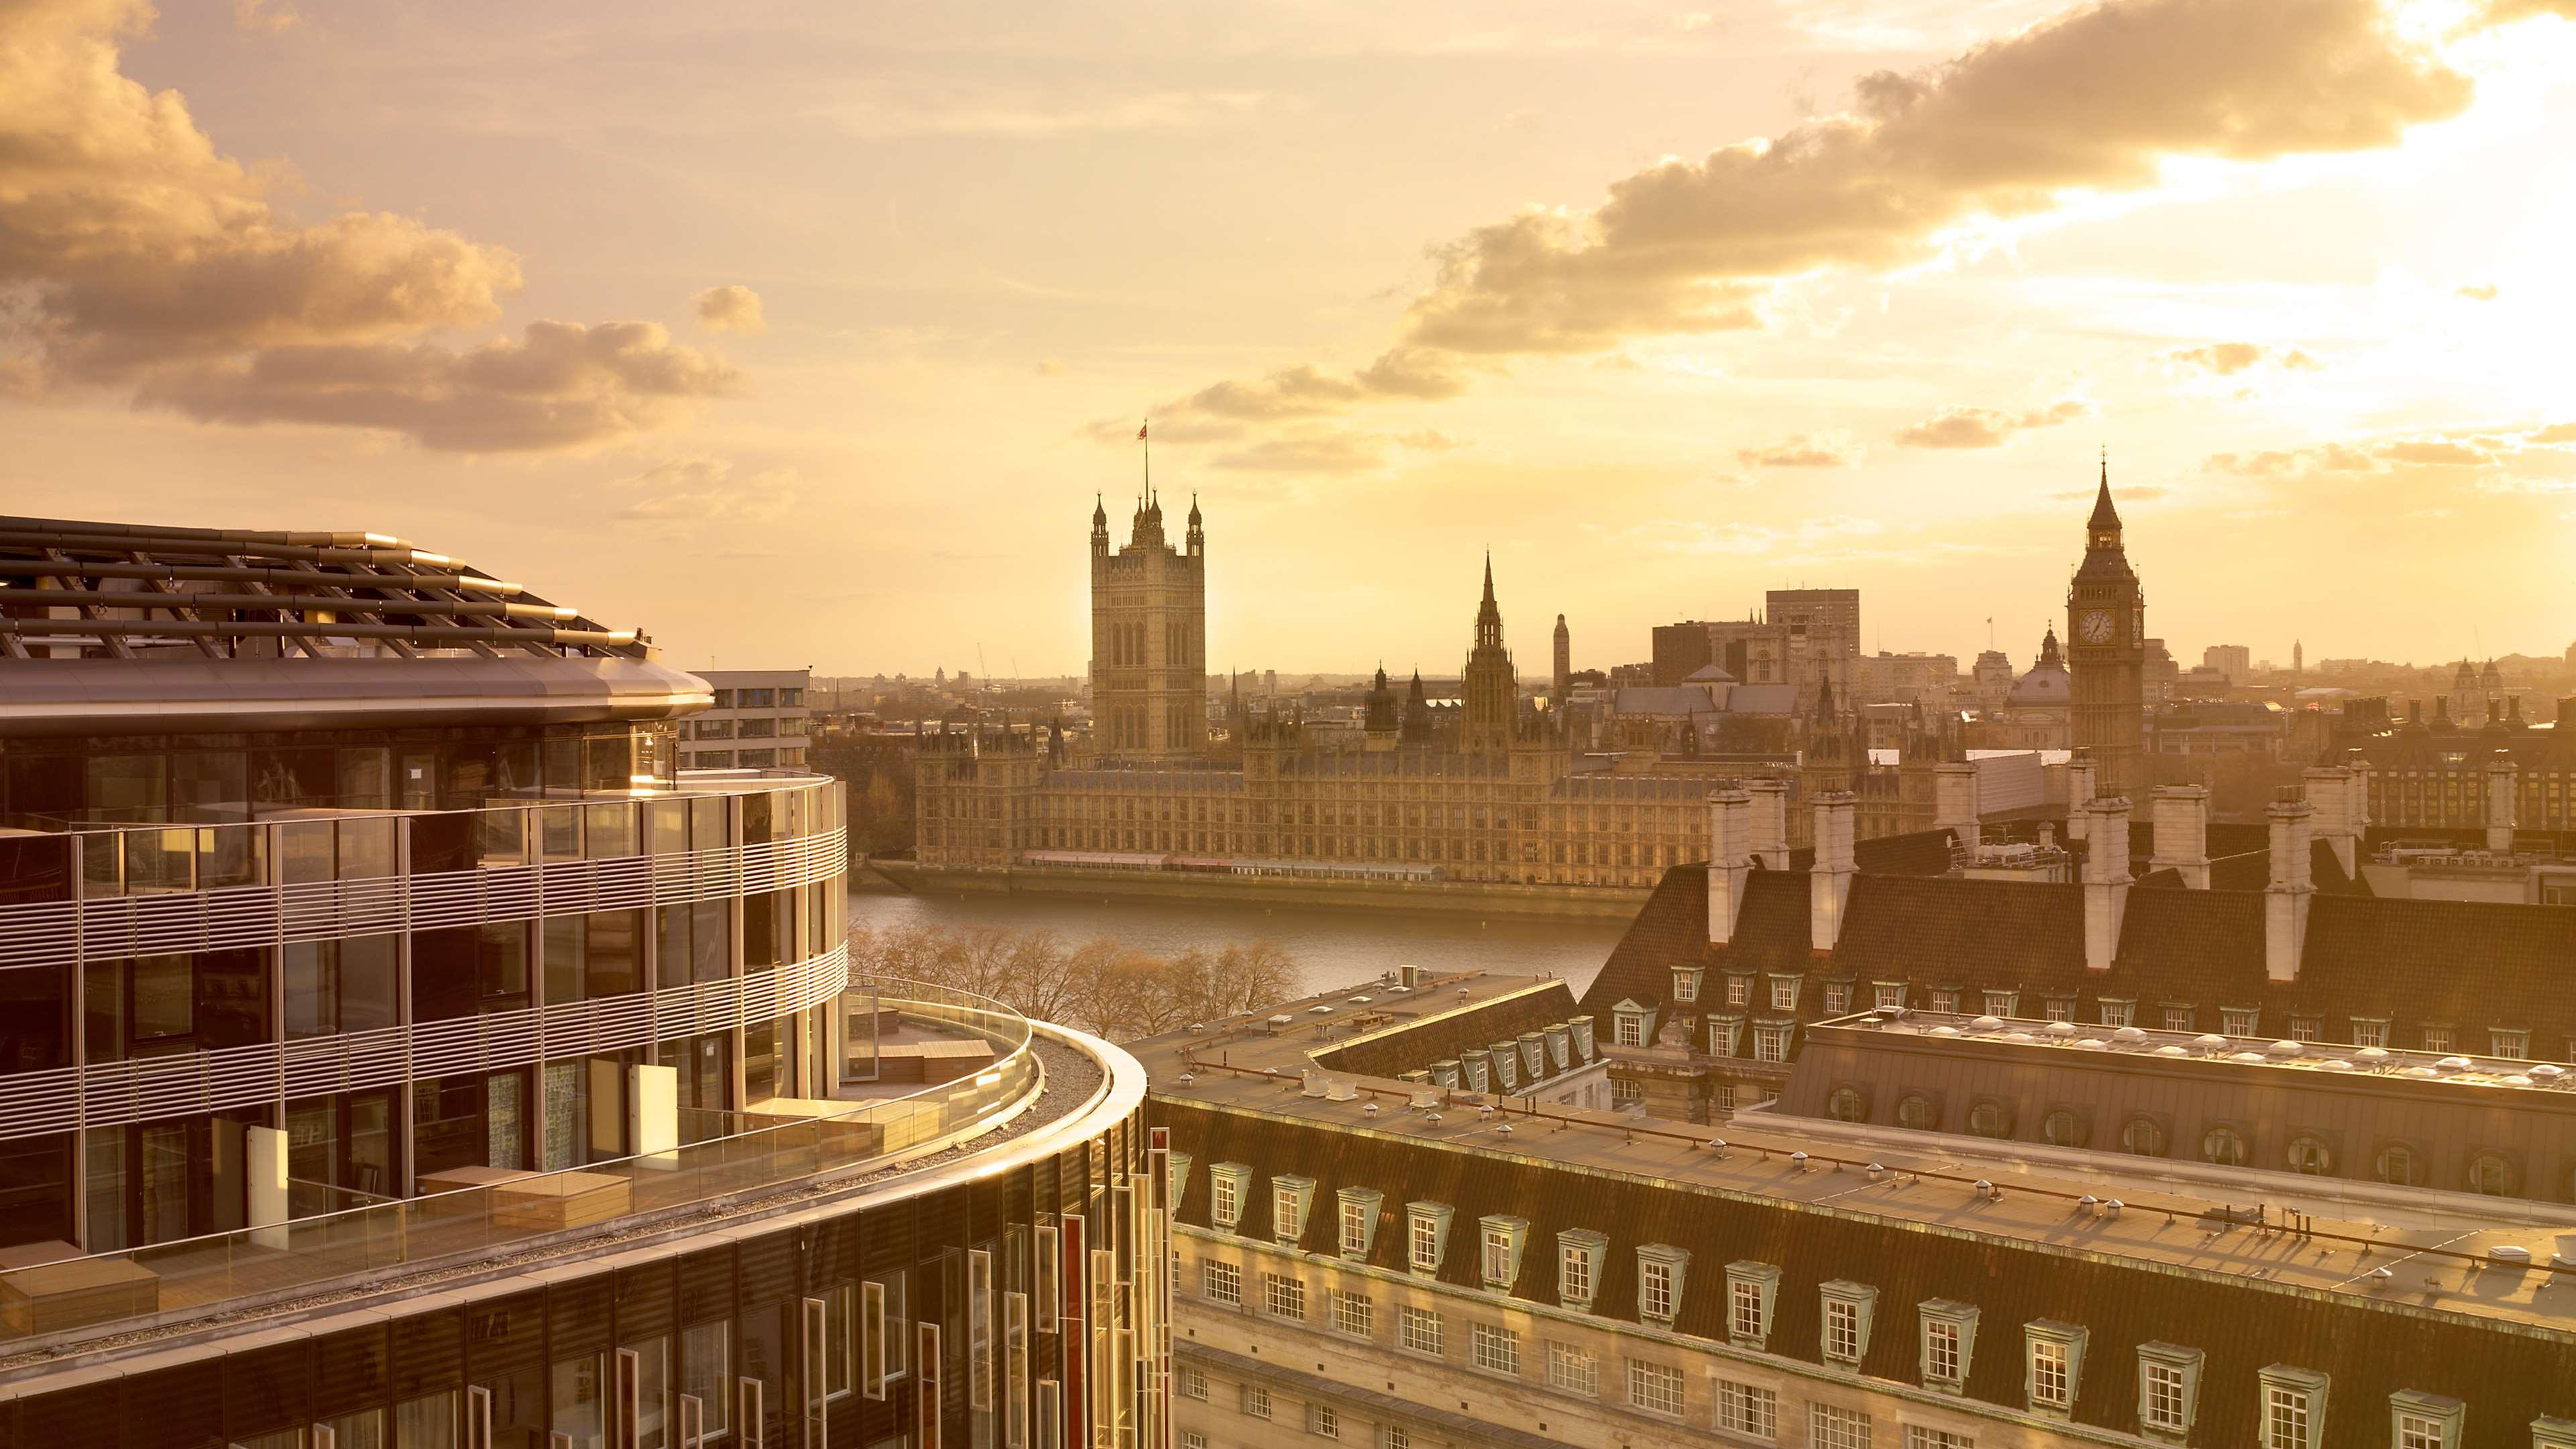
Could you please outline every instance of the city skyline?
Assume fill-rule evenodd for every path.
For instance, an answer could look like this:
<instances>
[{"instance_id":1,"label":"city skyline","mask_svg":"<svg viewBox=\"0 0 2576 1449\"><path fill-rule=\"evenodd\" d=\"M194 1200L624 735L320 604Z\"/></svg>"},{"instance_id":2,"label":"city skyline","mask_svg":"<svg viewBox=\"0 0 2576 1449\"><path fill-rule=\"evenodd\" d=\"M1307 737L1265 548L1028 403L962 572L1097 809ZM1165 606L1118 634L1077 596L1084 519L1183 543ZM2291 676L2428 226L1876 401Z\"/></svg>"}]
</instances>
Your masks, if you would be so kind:
<instances>
[{"instance_id":1,"label":"city skyline","mask_svg":"<svg viewBox=\"0 0 2576 1449\"><path fill-rule=\"evenodd\" d=\"M1858 586L1870 597L1866 650L1977 652L2030 656L2063 597L2074 509L2105 443L2159 634L2187 662L2209 643L2429 662L2565 649L2575 425L2549 387L2567 282L2545 238L2568 231L2576 37L2561 4L1903 3L1461 12L838 16L790 5L723 22L647 8L614 27L490 8L327 16L262 2L159 14L120 0L44 0L0 16L0 137L24 143L0 173L0 409L17 444L0 469L14 512L216 523L275 518L433 538L659 641L683 667L1079 675L1085 662L1080 529L1096 493L1116 512L1140 483L1134 429L1151 413L1166 505L1207 510L1209 668L1454 670L1477 556L1488 547L1516 655L1566 614L1578 668L1642 659L1654 623L1735 614L1771 586ZM669 607L673 577L727 577L702 612Z\"/></svg>"}]
</instances>

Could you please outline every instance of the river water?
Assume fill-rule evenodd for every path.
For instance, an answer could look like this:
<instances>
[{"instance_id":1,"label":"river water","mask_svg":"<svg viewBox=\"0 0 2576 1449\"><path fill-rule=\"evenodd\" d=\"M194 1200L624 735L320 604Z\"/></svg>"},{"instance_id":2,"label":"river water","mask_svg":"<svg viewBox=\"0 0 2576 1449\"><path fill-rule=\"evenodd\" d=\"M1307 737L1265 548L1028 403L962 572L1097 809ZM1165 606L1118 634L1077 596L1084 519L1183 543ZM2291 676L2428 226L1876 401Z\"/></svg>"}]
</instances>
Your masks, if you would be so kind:
<instances>
[{"instance_id":1,"label":"river water","mask_svg":"<svg viewBox=\"0 0 2576 1449\"><path fill-rule=\"evenodd\" d=\"M1290 953L1309 991L1335 990L1373 979L1403 963L1443 972L1479 967L1504 973L1565 976L1578 994L1589 984L1626 928L1618 921L1531 921L1403 911L1266 907L1223 902L1099 901L992 893L920 894L855 889L850 897L851 924L872 927L923 925L991 926L1020 930L1051 930L1070 943L1106 934L1156 956L1271 940Z\"/></svg>"}]
</instances>

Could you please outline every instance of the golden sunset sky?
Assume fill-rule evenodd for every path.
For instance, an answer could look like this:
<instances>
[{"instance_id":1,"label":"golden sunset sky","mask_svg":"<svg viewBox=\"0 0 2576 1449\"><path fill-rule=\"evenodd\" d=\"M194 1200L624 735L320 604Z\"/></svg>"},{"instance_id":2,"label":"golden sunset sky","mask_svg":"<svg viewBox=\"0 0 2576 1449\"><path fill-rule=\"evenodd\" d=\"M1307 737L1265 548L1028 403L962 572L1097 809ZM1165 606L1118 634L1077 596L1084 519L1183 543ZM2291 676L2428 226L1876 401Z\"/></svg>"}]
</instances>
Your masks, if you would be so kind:
<instances>
[{"instance_id":1,"label":"golden sunset sky","mask_svg":"<svg viewBox=\"0 0 2576 1449\"><path fill-rule=\"evenodd\" d=\"M2157 632L2190 664L2207 643L2401 659L2566 649L2576 616L2576 0L2115 0L1766 0L1557 3L572 4L0 1L0 513L396 533L658 638L681 666L886 671L1078 672L1085 666L1087 517L1099 492L1123 540L1138 481L1137 420L1154 416L1154 471L1176 531L1195 492L1211 534L1210 660L1218 668L1455 670L1488 548L1523 674L1542 673L1559 611L1585 667L1645 658L1652 623L1743 614L1767 586L1859 586L1868 647L1975 653L1988 634L2025 663L2073 565L2104 445Z\"/></svg>"}]
</instances>

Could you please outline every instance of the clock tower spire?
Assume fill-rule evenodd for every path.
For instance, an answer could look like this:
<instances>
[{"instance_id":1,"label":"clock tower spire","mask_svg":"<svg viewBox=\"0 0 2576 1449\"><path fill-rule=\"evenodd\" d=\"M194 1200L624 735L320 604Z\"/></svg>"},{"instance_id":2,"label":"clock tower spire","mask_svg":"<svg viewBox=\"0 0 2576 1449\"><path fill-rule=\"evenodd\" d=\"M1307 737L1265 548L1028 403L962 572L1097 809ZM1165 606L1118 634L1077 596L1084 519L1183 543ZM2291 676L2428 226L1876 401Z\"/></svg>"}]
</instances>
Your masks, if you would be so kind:
<instances>
[{"instance_id":1,"label":"clock tower spire","mask_svg":"<svg viewBox=\"0 0 2576 1449\"><path fill-rule=\"evenodd\" d=\"M2097 767L2097 792L2102 796L2137 796L2148 787L2143 761L2145 632L2142 585L2124 554L2122 525L2108 485L2106 449L2103 457L2095 505L2086 526L2086 552L2069 586L2067 652L2071 686L2072 744L2089 749ZM2085 802L2073 801L2070 808L2080 810Z\"/></svg>"}]
</instances>

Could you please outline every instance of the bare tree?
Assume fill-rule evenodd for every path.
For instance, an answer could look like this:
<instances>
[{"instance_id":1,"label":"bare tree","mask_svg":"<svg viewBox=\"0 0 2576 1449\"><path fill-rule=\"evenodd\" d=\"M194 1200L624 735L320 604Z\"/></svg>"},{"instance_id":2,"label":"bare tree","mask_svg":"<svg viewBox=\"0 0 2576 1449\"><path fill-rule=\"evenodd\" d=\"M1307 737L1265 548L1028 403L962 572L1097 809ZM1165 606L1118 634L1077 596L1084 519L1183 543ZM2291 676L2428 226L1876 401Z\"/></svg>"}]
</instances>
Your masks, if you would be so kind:
<instances>
[{"instance_id":1,"label":"bare tree","mask_svg":"<svg viewBox=\"0 0 2576 1449\"><path fill-rule=\"evenodd\" d=\"M997 998L1034 1017L1070 1024L1120 1041L1262 1007L1296 994L1298 977L1293 958L1274 941L1227 947L1213 954L1194 948L1168 958L1135 950L1112 936L1099 936L1070 948L1054 932L967 926L853 927L848 942L854 971L924 981Z\"/></svg>"}]
</instances>

